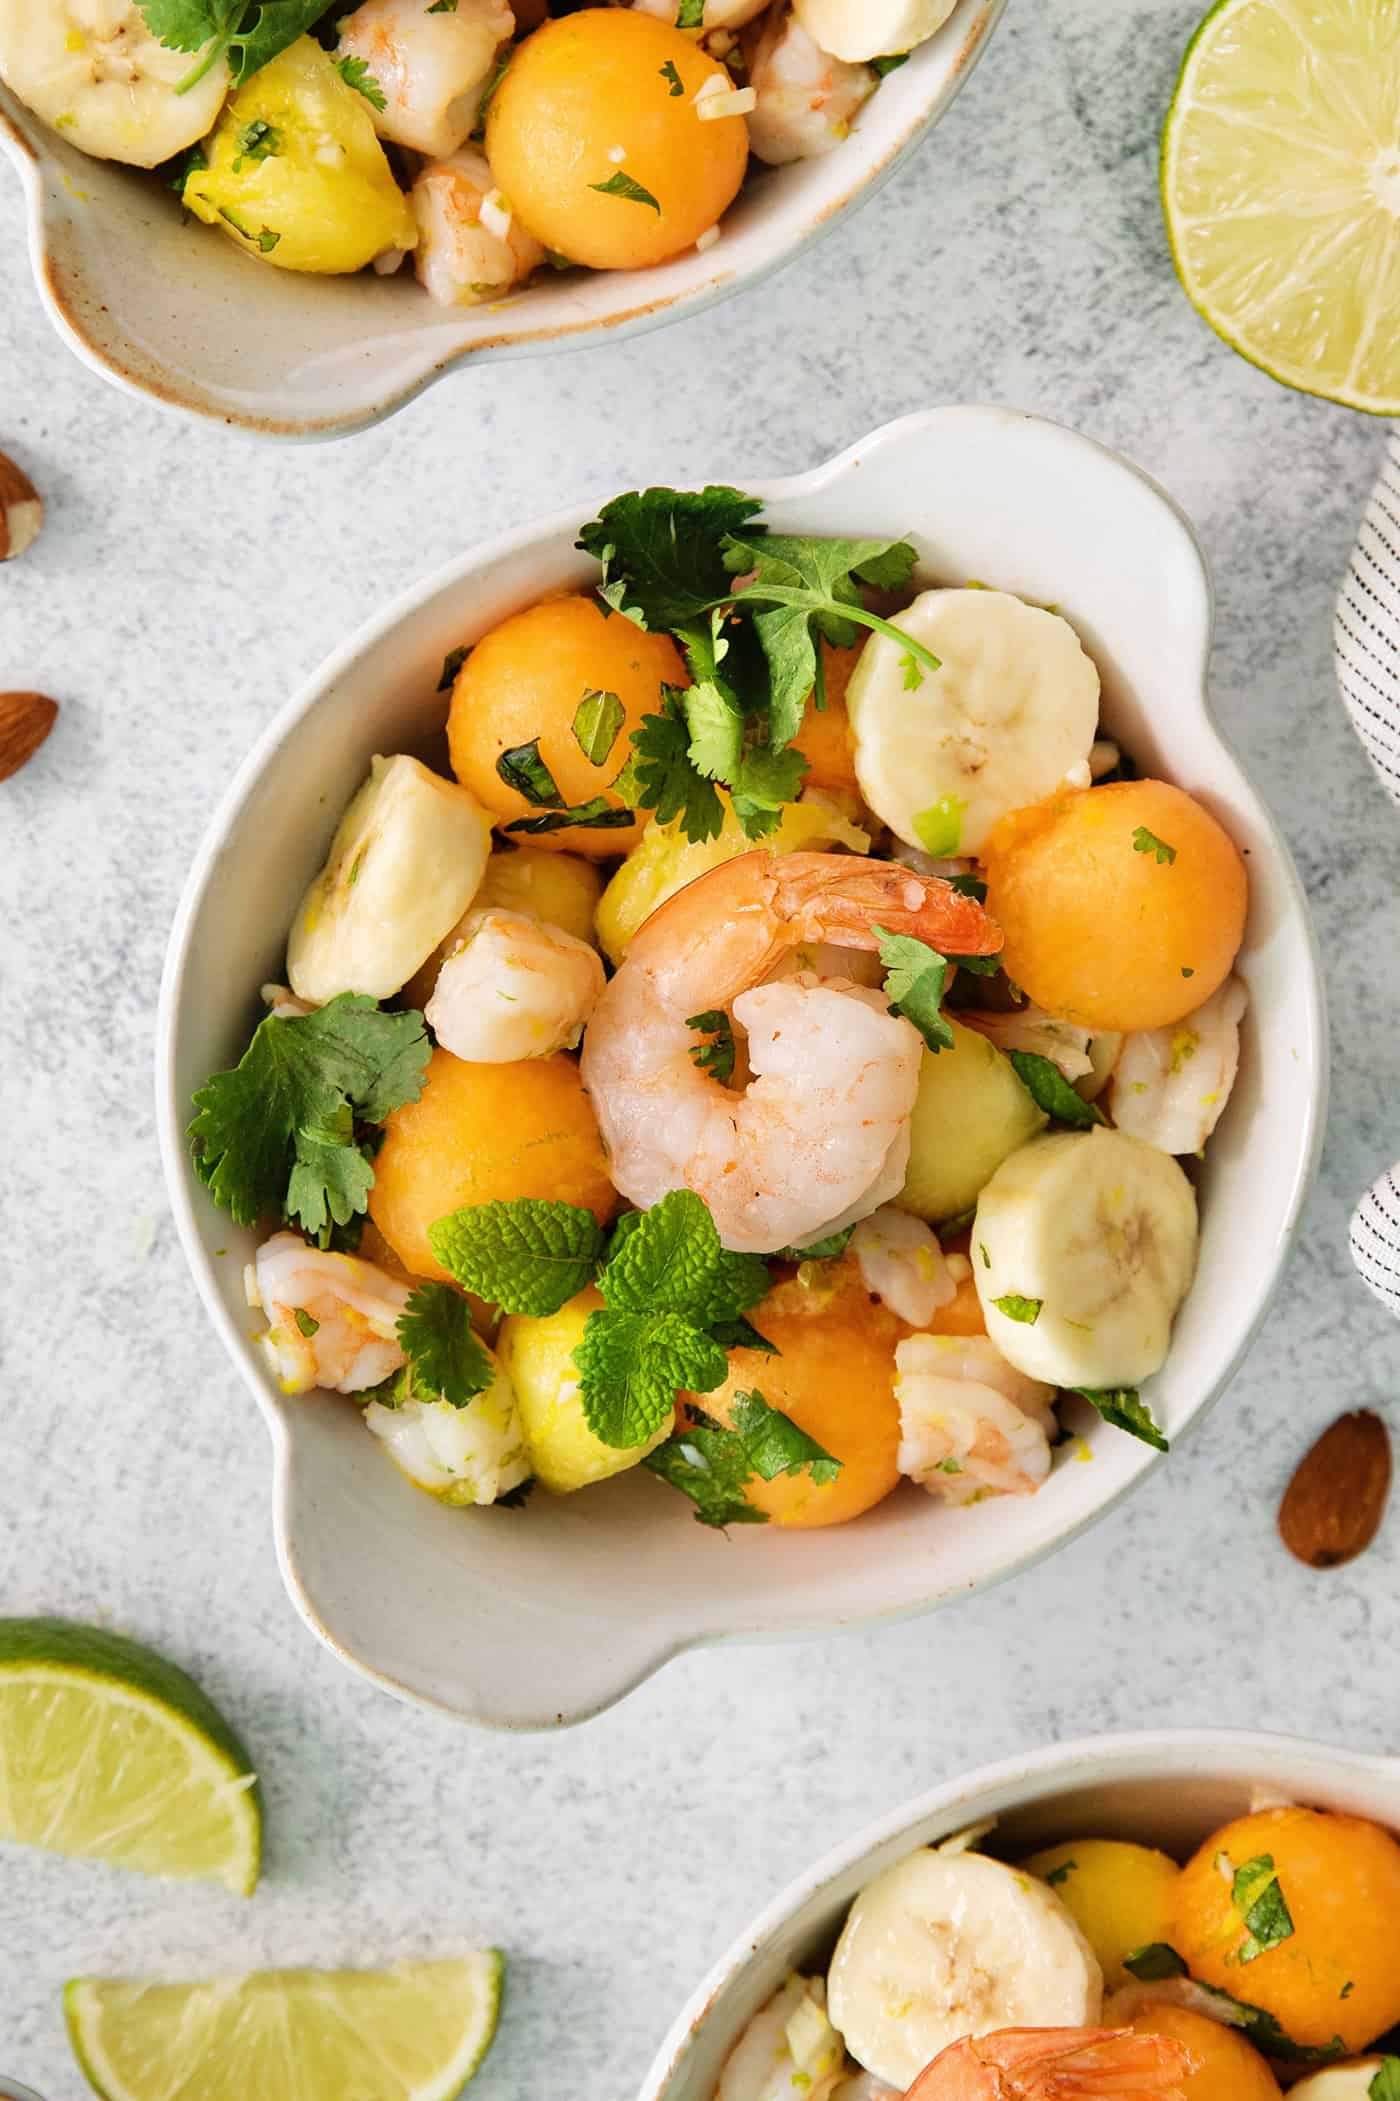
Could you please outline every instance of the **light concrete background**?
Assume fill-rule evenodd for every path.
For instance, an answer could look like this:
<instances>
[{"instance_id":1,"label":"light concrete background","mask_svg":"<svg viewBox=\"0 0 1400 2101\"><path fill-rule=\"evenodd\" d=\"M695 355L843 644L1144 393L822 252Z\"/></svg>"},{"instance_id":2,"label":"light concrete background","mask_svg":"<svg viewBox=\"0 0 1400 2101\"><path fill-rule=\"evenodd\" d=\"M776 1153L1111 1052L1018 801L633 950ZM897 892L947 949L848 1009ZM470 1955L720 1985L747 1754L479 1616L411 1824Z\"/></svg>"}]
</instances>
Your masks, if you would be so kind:
<instances>
[{"instance_id":1,"label":"light concrete background","mask_svg":"<svg viewBox=\"0 0 1400 2101\"><path fill-rule=\"evenodd\" d=\"M50 505L43 541L0 577L0 687L49 690L64 711L46 751L0 798L0 1609L90 1616L139 1634L196 1671L255 1747L268 1793L268 1874L252 1905L9 1851L0 1862L0 2065L56 2101L78 2101L59 2010L62 1981L78 1971L183 1972L302 1960L370 1962L497 1941L512 1953L510 2003L480 2101L546 2092L627 2101L682 1994L755 1907L826 1844L905 1795L989 1757L1084 1730L1197 1721L1299 1730L1399 1751L1400 1526L1349 1571L1307 1575L1277 1545L1276 1501L1300 1451L1338 1410L1365 1402L1395 1416L1400 1336L1352 1278L1344 1228L1356 1192L1400 1147L1400 831L1341 716L1330 665L1330 604L1381 446L1377 425L1281 390L1210 336L1176 289L1157 208L1155 136L1196 11L1191 0L1021 0L950 117L890 189L805 261L742 301L643 341L457 375L379 431L321 450L263 449L119 397L73 362L44 321L28 280L17 184L0 178L0 442L28 467ZM797 471L900 412L958 398L1002 402L1055 415L1132 454L1189 509L1213 561L1220 602L1214 684L1219 713L1293 840L1315 908L1332 1001L1337 1086L1322 1182L1273 1321L1229 1398L1140 1496L1028 1582L879 1635L687 1658L600 1722L550 1740L485 1738L391 1703L313 1646L283 1595L271 1555L267 1450L251 1401L205 1323L169 1227L151 1126L150 1035L163 945L187 862L229 772L283 698L372 606L477 538L551 507L646 481Z\"/></svg>"}]
</instances>

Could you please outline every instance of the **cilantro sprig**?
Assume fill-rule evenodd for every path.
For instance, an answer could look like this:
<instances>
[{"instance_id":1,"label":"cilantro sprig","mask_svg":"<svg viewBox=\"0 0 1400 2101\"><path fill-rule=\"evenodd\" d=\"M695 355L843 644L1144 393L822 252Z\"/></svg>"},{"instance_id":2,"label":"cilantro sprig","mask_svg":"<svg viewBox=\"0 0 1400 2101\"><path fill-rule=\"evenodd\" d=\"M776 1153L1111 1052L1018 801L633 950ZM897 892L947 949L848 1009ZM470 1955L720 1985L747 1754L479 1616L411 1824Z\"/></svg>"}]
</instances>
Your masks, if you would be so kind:
<instances>
[{"instance_id":1,"label":"cilantro sprig","mask_svg":"<svg viewBox=\"0 0 1400 2101\"><path fill-rule=\"evenodd\" d=\"M381 1404L395 1408L411 1397L462 1409L494 1383L495 1371L488 1353L473 1331L469 1304L453 1286L437 1281L420 1284L409 1298L397 1324L397 1336L406 1358L405 1365L374 1393Z\"/></svg>"},{"instance_id":2,"label":"cilantro sprig","mask_svg":"<svg viewBox=\"0 0 1400 2101\"><path fill-rule=\"evenodd\" d=\"M750 1479L772 1480L806 1471L815 1484L827 1485L838 1477L841 1464L755 1389L735 1394L727 1427L692 1405L690 1421L645 1458L644 1465L694 1502L696 1521L713 1528L767 1522L766 1514L747 1501L744 1491Z\"/></svg>"},{"instance_id":3,"label":"cilantro sprig","mask_svg":"<svg viewBox=\"0 0 1400 2101\"><path fill-rule=\"evenodd\" d=\"M228 57L232 86L237 88L293 43L326 12L324 0L139 0L141 12L151 33L168 49L201 56L198 63L176 85L175 93L184 94L194 87L223 58Z\"/></svg>"},{"instance_id":4,"label":"cilantro sprig","mask_svg":"<svg viewBox=\"0 0 1400 2101\"><path fill-rule=\"evenodd\" d=\"M879 960L886 972L885 991L892 1010L912 1022L931 1052L937 1053L955 1046L952 1028L941 1012L950 960L916 937L892 933L877 925L873 929L878 941Z\"/></svg>"},{"instance_id":5,"label":"cilantro sprig","mask_svg":"<svg viewBox=\"0 0 1400 2101\"><path fill-rule=\"evenodd\" d=\"M392 1110L419 1098L431 1049L419 1012L382 1013L371 999L347 992L308 1016L263 1019L237 1068L214 1075L194 1096L195 1117L189 1128L194 1169L216 1202L241 1225L252 1225L277 1212L326 1246L333 1231L365 1211L375 1176L362 1126L382 1123Z\"/></svg>"}]
</instances>

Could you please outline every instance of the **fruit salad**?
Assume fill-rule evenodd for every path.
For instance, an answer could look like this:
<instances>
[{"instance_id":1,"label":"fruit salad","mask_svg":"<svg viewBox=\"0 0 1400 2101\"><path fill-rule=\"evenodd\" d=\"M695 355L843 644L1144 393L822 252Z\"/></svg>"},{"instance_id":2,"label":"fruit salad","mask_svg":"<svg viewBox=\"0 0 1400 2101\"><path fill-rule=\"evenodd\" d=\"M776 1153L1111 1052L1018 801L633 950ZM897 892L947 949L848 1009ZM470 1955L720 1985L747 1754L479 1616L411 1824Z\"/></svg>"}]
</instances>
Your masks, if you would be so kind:
<instances>
[{"instance_id":1,"label":"fruit salad","mask_svg":"<svg viewBox=\"0 0 1400 2101\"><path fill-rule=\"evenodd\" d=\"M754 167L779 165L839 148L885 75L943 24L956 0L632 0L585 8L536 0L372 0L327 7L322 0L0 0L0 78L40 117L87 154L162 172L189 212L273 268L315 273L396 272L407 260L431 298L449 306L494 303L544 269L642 269L720 240L723 218Z\"/></svg>"},{"instance_id":2,"label":"fruit salad","mask_svg":"<svg viewBox=\"0 0 1400 2101\"><path fill-rule=\"evenodd\" d=\"M519 1502L530 1484L566 1496L638 1467L687 1497L702 1523L818 1527L857 1518L902 1485L953 1508L1036 1493L1097 1417L1165 1451L1149 1393L1197 1262L1196 1168L1235 1082L1245 993L1234 969L1248 908L1244 860L1211 811L1171 782L1143 778L1101 728L1099 671L1066 618L981 582L924 582L907 541L820 539L768 530L755 500L726 487L624 494L582 530L595 582L521 607L442 665L445 740L434 765L406 752L374 757L290 923L284 973L240 1062L198 1092L192 1161L213 1200L260 1237L245 1282L255 1330L287 1397L328 1389L353 1397L382 1450L418 1486L454 1505Z\"/></svg>"},{"instance_id":3,"label":"fruit salad","mask_svg":"<svg viewBox=\"0 0 1400 2101\"><path fill-rule=\"evenodd\" d=\"M1076 1838L1012 1863L980 1848L995 1839L988 1826L918 1850L874 1879L852 1904L825 1975L790 1976L744 2030L719 2079L716 2101L966 2101L1066 2101L1111 2094L1125 2101L1266 2101L1288 2088L1297 2101L1396 2101L1400 2083L1400 1945L1393 1926L1400 1900L1400 1845L1385 1828L1353 1817L1290 1804L1260 1808L1215 1831L1183 1866L1163 1851L1111 1837Z\"/></svg>"}]
</instances>

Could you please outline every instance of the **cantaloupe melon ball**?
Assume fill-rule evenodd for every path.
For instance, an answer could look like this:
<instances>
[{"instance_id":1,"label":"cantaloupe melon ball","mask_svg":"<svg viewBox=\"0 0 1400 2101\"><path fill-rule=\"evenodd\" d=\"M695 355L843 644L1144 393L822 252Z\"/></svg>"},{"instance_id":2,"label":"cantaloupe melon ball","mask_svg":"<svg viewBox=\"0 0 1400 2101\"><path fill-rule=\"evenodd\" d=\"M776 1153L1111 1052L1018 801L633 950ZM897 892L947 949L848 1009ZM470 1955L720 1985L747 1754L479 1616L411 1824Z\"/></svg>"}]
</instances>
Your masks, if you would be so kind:
<instances>
[{"instance_id":1,"label":"cantaloupe melon ball","mask_svg":"<svg viewBox=\"0 0 1400 2101\"><path fill-rule=\"evenodd\" d=\"M1196 2069L1182 2080L1181 2089L1186 2101L1275 2101L1281 2090L1265 2059L1238 2033L1205 2015L1162 2001L1134 2013L1129 2024L1136 2032L1172 2038L1189 2051Z\"/></svg>"},{"instance_id":2,"label":"cantaloupe melon ball","mask_svg":"<svg viewBox=\"0 0 1400 2101\"><path fill-rule=\"evenodd\" d=\"M722 66L676 28L641 12L594 8L548 22L518 49L489 106L485 145L493 176L521 223L547 248L574 262L601 269L635 269L659 263L689 248L720 220L742 184L749 153L748 129L742 114L702 117L695 98L718 75L727 91L734 85Z\"/></svg>"},{"instance_id":3,"label":"cantaloupe melon ball","mask_svg":"<svg viewBox=\"0 0 1400 2101\"><path fill-rule=\"evenodd\" d=\"M824 641L821 646L825 685L825 706L820 709L810 700L795 746L809 760L808 782L815 787L859 793L859 785L855 771L854 742L846 706L846 692L862 650L860 646L839 649Z\"/></svg>"},{"instance_id":4,"label":"cantaloupe melon ball","mask_svg":"<svg viewBox=\"0 0 1400 2101\"><path fill-rule=\"evenodd\" d=\"M602 795L615 808L624 804L609 786L631 754L630 735L645 714L662 710L662 686L689 684L682 658L669 636L647 633L591 596L571 595L549 599L507 618L473 646L455 681L448 722L449 749L453 771L500 823L546 813L500 776L501 755L534 743L566 805L580 805ZM629 826L605 830L573 826L526 837L533 847L609 860L626 854L642 834L643 820ZM594 691L614 694L625 716L613 744L598 765L586 754L573 727L582 701Z\"/></svg>"}]
</instances>

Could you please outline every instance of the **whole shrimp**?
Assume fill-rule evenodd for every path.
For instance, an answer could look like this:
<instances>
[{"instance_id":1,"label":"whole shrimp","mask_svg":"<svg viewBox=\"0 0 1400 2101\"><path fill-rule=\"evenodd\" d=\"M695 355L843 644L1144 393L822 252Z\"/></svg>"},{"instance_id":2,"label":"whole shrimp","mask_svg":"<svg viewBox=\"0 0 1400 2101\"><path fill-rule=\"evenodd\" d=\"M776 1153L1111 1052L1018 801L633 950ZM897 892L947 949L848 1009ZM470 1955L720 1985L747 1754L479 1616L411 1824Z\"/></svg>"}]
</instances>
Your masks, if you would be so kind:
<instances>
[{"instance_id":1,"label":"whole shrimp","mask_svg":"<svg viewBox=\"0 0 1400 2101\"><path fill-rule=\"evenodd\" d=\"M473 127L500 49L515 33L514 15L504 0L454 0L450 8L427 7L422 0L367 0L339 21L337 59L360 59L379 93L371 102L378 135L437 159L451 155L464 144Z\"/></svg>"},{"instance_id":2,"label":"whole shrimp","mask_svg":"<svg viewBox=\"0 0 1400 2101\"><path fill-rule=\"evenodd\" d=\"M1110 1098L1113 1117L1118 1128L1176 1156L1197 1152L1211 1135L1228 1101L1238 1072L1240 1024L1247 1008L1247 994L1240 980L1231 976L1205 1004L1173 1026L1125 1035L1113 1076Z\"/></svg>"},{"instance_id":3,"label":"whole shrimp","mask_svg":"<svg viewBox=\"0 0 1400 2101\"><path fill-rule=\"evenodd\" d=\"M613 1183L629 1201L646 1208L677 1187L689 1188L706 1201L726 1247L758 1253L804 1243L870 1214L902 1188L909 1157L910 1125L923 1047L917 1031L870 988L811 975L764 983L793 948L815 942L868 951L878 947L877 927L921 937L946 954L990 953L1001 936L975 901L897 865L834 854L751 852L712 870L667 900L640 928L595 1010L584 1041L581 1072L607 1146ZM730 1090L695 1063L696 1017L727 1009L748 1035L749 1084Z\"/></svg>"},{"instance_id":4,"label":"whole shrimp","mask_svg":"<svg viewBox=\"0 0 1400 2101\"><path fill-rule=\"evenodd\" d=\"M880 82L871 66L844 62L823 51L785 4L767 18L750 58L749 81L758 99L749 117L750 145L757 158L773 166L829 152L847 137L853 120Z\"/></svg>"},{"instance_id":5,"label":"whole shrimp","mask_svg":"<svg viewBox=\"0 0 1400 2101\"><path fill-rule=\"evenodd\" d=\"M958 1337L923 1333L906 1337L896 1346L896 1397L900 1407L901 1437L897 1460L900 1472L949 1504L962 1505L997 1494L1033 1495L1050 1473L1054 1389L1016 1371L986 1336Z\"/></svg>"},{"instance_id":6,"label":"whole shrimp","mask_svg":"<svg viewBox=\"0 0 1400 2101\"><path fill-rule=\"evenodd\" d=\"M1197 2063L1175 2039L1124 2031L1085 2029L1011 2029L974 2039L964 2039L940 2053L909 2089L904 2101L1184 2101L1184 2082Z\"/></svg>"}]
</instances>

